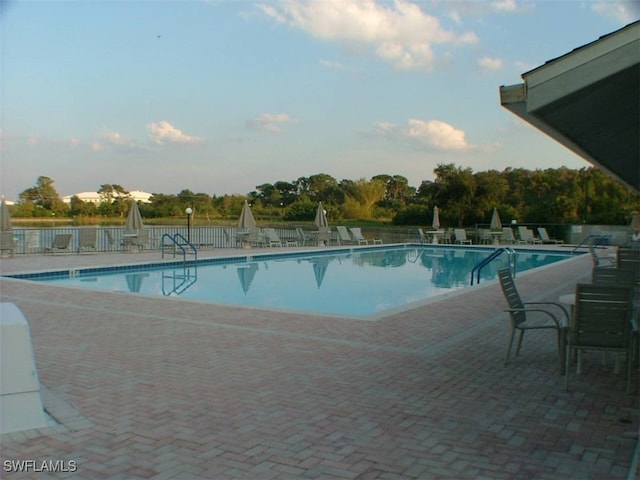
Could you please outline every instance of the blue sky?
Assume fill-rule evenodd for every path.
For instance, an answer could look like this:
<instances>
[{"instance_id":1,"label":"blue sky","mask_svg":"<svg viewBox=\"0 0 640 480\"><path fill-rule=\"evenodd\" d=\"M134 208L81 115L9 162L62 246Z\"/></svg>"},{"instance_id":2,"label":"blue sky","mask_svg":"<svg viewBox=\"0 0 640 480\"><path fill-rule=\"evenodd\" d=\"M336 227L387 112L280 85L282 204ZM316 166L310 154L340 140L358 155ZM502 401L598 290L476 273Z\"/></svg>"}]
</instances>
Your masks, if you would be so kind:
<instances>
[{"instance_id":1,"label":"blue sky","mask_svg":"<svg viewBox=\"0 0 640 480\"><path fill-rule=\"evenodd\" d=\"M638 19L638 3L619 1L384 1L380 0L186 1L65 1L1 0L0 192L12 201L42 175L52 178L60 195L96 190L102 184L120 184L126 189L171 194L185 189L216 195L251 192L258 184L293 180L318 173L355 180L381 174L404 175L415 188L424 180L432 180L434 167L445 162L479 171L509 167L540 168L582 168L588 164L500 107L498 86L520 83L522 73Z\"/></svg>"}]
</instances>

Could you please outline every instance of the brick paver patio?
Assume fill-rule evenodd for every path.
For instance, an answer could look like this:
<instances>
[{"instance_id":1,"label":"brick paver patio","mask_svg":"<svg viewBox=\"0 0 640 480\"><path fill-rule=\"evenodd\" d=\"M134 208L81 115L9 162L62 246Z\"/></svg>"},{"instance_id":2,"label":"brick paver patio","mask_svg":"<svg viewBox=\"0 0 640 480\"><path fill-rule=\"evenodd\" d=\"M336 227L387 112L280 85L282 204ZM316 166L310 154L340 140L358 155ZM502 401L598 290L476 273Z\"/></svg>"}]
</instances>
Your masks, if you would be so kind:
<instances>
[{"instance_id":1,"label":"brick paver patio","mask_svg":"<svg viewBox=\"0 0 640 480\"><path fill-rule=\"evenodd\" d=\"M585 355L583 375L572 375L569 393L563 390L564 378L557 373L555 339L550 332L527 333L521 354L503 368L508 330L504 299L497 283L487 283L457 295L375 321L282 312L66 288L1 279L1 301L16 303L29 320L45 407L60 424L45 429L7 434L0 439L3 478L178 479L621 479L633 478L636 471L639 415L636 377L634 395L626 395L624 376L613 374L611 365L600 365L600 355ZM555 299L589 277L592 260L588 256L516 277L518 286L525 299ZM28 256L0 260L2 272L159 260L159 253ZM7 461L19 460L76 462L77 471L67 473L7 472Z\"/></svg>"}]
</instances>

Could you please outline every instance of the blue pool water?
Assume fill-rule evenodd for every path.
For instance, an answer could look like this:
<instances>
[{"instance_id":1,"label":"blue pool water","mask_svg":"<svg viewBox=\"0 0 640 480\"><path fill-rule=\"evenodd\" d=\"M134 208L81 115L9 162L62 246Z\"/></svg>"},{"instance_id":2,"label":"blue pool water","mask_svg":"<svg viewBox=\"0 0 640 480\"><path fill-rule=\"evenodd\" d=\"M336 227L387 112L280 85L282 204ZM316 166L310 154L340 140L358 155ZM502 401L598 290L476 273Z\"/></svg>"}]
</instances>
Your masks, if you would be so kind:
<instances>
[{"instance_id":1,"label":"blue pool water","mask_svg":"<svg viewBox=\"0 0 640 480\"><path fill-rule=\"evenodd\" d=\"M454 290L469 287L471 271L476 264L493 252L492 248L460 248L440 246L418 247L402 246L285 254L203 260L195 264L173 263L169 266L158 264L152 265L85 269L13 276L59 285L148 295L171 296L200 301L364 317L399 308ZM570 254L545 251L519 250L516 256L518 272L542 266L568 258ZM506 266L507 256L503 255L482 270L481 282L495 278L498 269Z\"/></svg>"}]
</instances>

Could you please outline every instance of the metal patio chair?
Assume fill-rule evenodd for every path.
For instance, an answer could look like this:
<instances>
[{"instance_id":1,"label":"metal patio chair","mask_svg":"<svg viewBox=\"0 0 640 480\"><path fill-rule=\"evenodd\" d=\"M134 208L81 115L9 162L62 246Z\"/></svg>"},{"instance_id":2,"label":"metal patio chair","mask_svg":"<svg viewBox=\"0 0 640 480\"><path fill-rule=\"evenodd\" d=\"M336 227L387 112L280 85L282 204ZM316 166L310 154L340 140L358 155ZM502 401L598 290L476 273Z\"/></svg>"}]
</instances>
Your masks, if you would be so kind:
<instances>
[{"instance_id":1,"label":"metal patio chair","mask_svg":"<svg viewBox=\"0 0 640 480\"><path fill-rule=\"evenodd\" d=\"M573 352L578 352L577 359L577 372L581 372L582 357L580 353L586 350L607 351L626 354L626 390L629 394L631 387L631 374L633 358L633 330L637 331L637 324L633 326L633 288L615 285L577 284L576 289L576 297L573 323L568 333L568 341L566 350L565 363L566 376L565 381L565 390L568 390L570 368L570 360Z\"/></svg>"},{"instance_id":2,"label":"metal patio chair","mask_svg":"<svg viewBox=\"0 0 640 480\"><path fill-rule=\"evenodd\" d=\"M519 354L525 331L530 330L552 329L556 331L558 350L558 361L560 374L562 373L564 364L564 351L566 327L569 321L568 311L561 304L554 302L523 302L521 298L509 269L505 268L498 271L498 276L502 290L509 306L505 311L509 313L511 324L511 333L504 365L508 364L516 331L520 332L515 355ZM561 313L561 315L550 311L549 307Z\"/></svg>"}]
</instances>

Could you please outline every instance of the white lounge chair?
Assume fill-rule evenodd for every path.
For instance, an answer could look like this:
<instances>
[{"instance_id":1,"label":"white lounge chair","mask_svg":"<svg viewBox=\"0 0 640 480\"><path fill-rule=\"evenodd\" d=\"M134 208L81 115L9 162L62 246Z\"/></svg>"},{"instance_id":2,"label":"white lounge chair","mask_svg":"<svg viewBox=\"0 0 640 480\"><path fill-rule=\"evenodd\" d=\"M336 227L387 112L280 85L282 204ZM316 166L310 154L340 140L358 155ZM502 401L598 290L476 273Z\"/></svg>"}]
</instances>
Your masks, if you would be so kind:
<instances>
[{"instance_id":1,"label":"white lounge chair","mask_svg":"<svg viewBox=\"0 0 640 480\"><path fill-rule=\"evenodd\" d=\"M97 228L82 228L79 232L79 236L77 253L79 254L81 250L85 249L89 249L95 251L97 250Z\"/></svg>"},{"instance_id":2,"label":"white lounge chair","mask_svg":"<svg viewBox=\"0 0 640 480\"><path fill-rule=\"evenodd\" d=\"M532 230L528 228L523 226L518 226L519 239L518 243L531 244L540 244L543 242L539 238L535 237Z\"/></svg>"},{"instance_id":3,"label":"white lounge chair","mask_svg":"<svg viewBox=\"0 0 640 480\"><path fill-rule=\"evenodd\" d=\"M456 243L461 244L472 244L471 240L467 238L465 229L454 229L454 234Z\"/></svg>"},{"instance_id":4,"label":"white lounge chair","mask_svg":"<svg viewBox=\"0 0 640 480\"><path fill-rule=\"evenodd\" d=\"M550 238L547 231L545 227L538 227L537 229L539 236L540 239L543 244L563 244L564 242L563 240L559 240L554 238Z\"/></svg>"},{"instance_id":5,"label":"white lounge chair","mask_svg":"<svg viewBox=\"0 0 640 480\"><path fill-rule=\"evenodd\" d=\"M355 242L359 245L366 245L368 244L368 240L364 237L361 231L361 228L357 227L353 227L349 229L354 242Z\"/></svg>"},{"instance_id":6,"label":"white lounge chair","mask_svg":"<svg viewBox=\"0 0 640 480\"><path fill-rule=\"evenodd\" d=\"M349 233L349 232L345 226L336 226L338 243L340 245L346 244L345 245L354 243L354 241Z\"/></svg>"},{"instance_id":7,"label":"white lounge chair","mask_svg":"<svg viewBox=\"0 0 640 480\"><path fill-rule=\"evenodd\" d=\"M70 234L56 234L54 237L50 247L46 247L44 250L49 253L53 253L57 251L69 251L72 235Z\"/></svg>"},{"instance_id":8,"label":"white lounge chair","mask_svg":"<svg viewBox=\"0 0 640 480\"><path fill-rule=\"evenodd\" d=\"M270 247L282 247L282 242L275 229L273 228L263 228L263 232L265 236L265 245L268 245Z\"/></svg>"}]
</instances>

